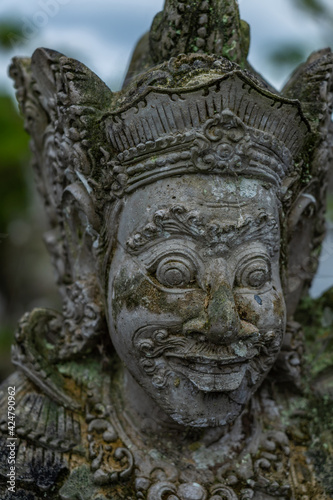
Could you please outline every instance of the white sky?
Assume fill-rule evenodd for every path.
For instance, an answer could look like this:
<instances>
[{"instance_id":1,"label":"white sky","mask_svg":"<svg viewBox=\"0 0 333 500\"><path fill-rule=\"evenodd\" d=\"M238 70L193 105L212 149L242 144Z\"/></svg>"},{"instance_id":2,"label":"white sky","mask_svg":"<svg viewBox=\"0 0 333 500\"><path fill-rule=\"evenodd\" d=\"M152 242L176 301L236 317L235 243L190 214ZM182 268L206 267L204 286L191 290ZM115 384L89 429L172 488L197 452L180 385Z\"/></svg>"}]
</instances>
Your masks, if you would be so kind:
<instances>
[{"instance_id":1,"label":"white sky","mask_svg":"<svg viewBox=\"0 0 333 500\"><path fill-rule=\"evenodd\" d=\"M42 46L52 48L82 61L100 76L114 91L119 88L127 66L131 51L135 43L142 34L148 30L154 16L163 7L163 0L0 0L0 20L15 18L21 28L22 36L28 37L28 43L24 46L17 45L7 54L0 53L0 86L10 89L11 83L8 79L6 70L12 55L30 55L35 48ZM291 42L302 42L306 47L308 53L324 46L325 42L322 38L321 27L292 7L291 0L239 0L241 15L251 26L251 38L250 61L257 71L279 88L286 79L288 71L276 73L266 58L272 47Z\"/></svg>"}]
</instances>

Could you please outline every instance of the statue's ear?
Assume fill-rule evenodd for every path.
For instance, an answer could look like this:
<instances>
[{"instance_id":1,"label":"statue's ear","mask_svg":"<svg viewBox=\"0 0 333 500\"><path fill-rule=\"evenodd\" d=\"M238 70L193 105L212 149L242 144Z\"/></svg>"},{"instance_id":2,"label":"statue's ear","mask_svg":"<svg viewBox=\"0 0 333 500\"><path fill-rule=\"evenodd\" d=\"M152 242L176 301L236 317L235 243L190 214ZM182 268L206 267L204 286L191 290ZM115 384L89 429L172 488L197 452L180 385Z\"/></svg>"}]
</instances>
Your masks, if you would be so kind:
<instances>
[{"instance_id":1,"label":"statue's ear","mask_svg":"<svg viewBox=\"0 0 333 500\"><path fill-rule=\"evenodd\" d=\"M322 204L319 199L321 195L322 188L318 182L314 182L301 192L291 208L287 222L287 283L286 298L287 314L288 318L292 317L302 295L310 286L313 278L318 266L318 257L319 249L325 233L324 217Z\"/></svg>"},{"instance_id":2,"label":"statue's ear","mask_svg":"<svg viewBox=\"0 0 333 500\"><path fill-rule=\"evenodd\" d=\"M63 214L63 226L67 243L67 255L69 267L72 271L72 280L81 279L96 272L96 263L93 257L93 249L97 247L98 243L100 224L100 219L95 210L94 202L90 194L81 182L77 182L70 185L64 190L62 202Z\"/></svg>"},{"instance_id":3,"label":"statue's ear","mask_svg":"<svg viewBox=\"0 0 333 500\"><path fill-rule=\"evenodd\" d=\"M318 258L325 231L326 192L328 183L328 177L332 163L332 157L333 129L331 119L333 100L333 56L330 49L324 49L310 55L307 61L296 70L283 90L283 95L290 98L299 100L304 114L310 123L312 131L312 140L306 145L302 154L302 169L300 182L303 187L299 193L296 200L288 211L287 222L287 290L286 297L288 317L292 316L302 295L309 287L318 265Z\"/></svg>"}]
</instances>

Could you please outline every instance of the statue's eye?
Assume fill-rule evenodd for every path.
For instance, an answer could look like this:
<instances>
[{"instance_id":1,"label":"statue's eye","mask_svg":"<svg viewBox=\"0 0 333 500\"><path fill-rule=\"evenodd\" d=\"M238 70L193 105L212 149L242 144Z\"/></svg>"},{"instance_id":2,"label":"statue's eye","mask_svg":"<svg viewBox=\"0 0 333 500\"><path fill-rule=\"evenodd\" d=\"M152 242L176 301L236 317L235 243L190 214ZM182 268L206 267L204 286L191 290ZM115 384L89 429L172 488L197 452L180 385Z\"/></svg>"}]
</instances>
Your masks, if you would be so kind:
<instances>
[{"instance_id":1,"label":"statue's eye","mask_svg":"<svg viewBox=\"0 0 333 500\"><path fill-rule=\"evenodd\" d=\"M162 258L158 264L156 270L155 275L157 280L163 285L167 287L185 287L194 281L195 270L193 264L190 260L185 257L179 256L169 256Z\"/></svg>"},{"instance_id":2,"label":"statue's eye","mask_svg":"<svg viewBox=\"0 0 333 500\"><path fill-rule=\"evenodd\" d=\"M261 257L257 257L256 259L252 259L250 263L247 263L241 267L237 273L236 278L236 285L240 287L253 288L260 288L264 285L271 280L271 269L269 263L265 258Z\"/></svg>"}]
</instances>

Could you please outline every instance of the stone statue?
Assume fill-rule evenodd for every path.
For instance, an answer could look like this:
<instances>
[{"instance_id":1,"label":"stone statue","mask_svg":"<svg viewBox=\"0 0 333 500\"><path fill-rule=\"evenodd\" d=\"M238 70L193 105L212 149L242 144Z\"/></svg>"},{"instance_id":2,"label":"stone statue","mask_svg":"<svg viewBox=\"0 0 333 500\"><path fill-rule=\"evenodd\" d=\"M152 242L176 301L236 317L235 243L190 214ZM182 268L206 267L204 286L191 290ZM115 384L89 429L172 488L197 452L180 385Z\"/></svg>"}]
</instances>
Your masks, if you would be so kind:
<instances>
[{"instance_id":1,"label":"stone statue","mask_svg":"<svg viewBox=\"0 0 333 500\"><path fill-rule=\"evenodd\" d=\"M302 328L293 318L299 302L312 281L324 232L325 192L332 153L332 93L333 57L329 48L315 53L297 69L280 95L247 64L249 33L247 24L240 20L236 0L166 0L164 11L156 15L150 32L137 45L122 92L114 93L83 64L49 49L37 49L31 59L15 58L10 70L31 142L36 178L51 228L44 237L54 265L64 311L35 309L20 320L12 356L18 370L1 386L1 498L81 500L217 500L324 499L333 496L332 476L326 470L332 465L330 433L313 435L311 397L327 399L324 386L307 386L302 378L304 346ZM15 490L9 490L8 467L9 453L7 411L8 387L12 388L15 399Z\"/></svg>"}]
</instances>

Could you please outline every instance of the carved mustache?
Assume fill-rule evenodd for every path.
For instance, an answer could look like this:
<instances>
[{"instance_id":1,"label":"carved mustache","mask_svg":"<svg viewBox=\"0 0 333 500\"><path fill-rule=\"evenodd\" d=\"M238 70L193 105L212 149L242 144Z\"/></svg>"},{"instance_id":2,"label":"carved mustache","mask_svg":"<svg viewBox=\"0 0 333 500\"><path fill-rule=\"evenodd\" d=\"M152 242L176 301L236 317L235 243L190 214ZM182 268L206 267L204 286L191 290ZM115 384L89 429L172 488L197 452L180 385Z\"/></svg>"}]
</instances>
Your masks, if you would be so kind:
<instances>
[{"instance_id":1,"label":"carved mustache","mask_svg":"<svg viewBox=\"0 0 333 500\"><path fill-rule=\"evenodd\" d=\"M260 354L270 357L276 355L280 348L280 335L283 331L270 331L263 334L258 334L248 338L229 344L215 344L206 340L200 341L193 337L183 335L180 324L174 324L164 327L157 325L151 325L140 328L136 332L133 341L136 348L141 354L147 358L168 357L175 357L184 359L190 361L217 363L222 364L242 362L256 357Z\"/></svg>"}]
</instances>

